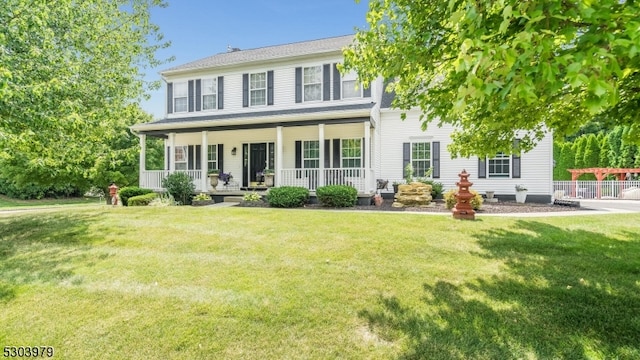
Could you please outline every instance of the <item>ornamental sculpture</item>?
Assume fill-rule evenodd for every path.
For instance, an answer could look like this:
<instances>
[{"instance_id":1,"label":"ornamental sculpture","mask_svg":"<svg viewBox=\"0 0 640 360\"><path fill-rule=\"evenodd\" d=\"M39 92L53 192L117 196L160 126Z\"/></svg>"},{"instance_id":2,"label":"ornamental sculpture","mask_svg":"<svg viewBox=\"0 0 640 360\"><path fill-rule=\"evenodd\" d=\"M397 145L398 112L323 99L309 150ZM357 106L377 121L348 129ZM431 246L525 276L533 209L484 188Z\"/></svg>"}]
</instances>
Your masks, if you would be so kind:
<instances>
[{"instance_id":1,"label":"ornamental sculpture","mask_svg":"<svg viewBox=\"0 0 640 360\"><path fill-rule=\"evenodd\" d=\"M469 174L464 169L458 176L460 177L460 181L456 183L459 189L457 193L455 194L457 201L456 205L453 209L453 217L456 219L475 220L475 212L472 207L471 200L474 196L469 190L469 187L474 184L468 181Z\"/></svg>"}]
</instances>

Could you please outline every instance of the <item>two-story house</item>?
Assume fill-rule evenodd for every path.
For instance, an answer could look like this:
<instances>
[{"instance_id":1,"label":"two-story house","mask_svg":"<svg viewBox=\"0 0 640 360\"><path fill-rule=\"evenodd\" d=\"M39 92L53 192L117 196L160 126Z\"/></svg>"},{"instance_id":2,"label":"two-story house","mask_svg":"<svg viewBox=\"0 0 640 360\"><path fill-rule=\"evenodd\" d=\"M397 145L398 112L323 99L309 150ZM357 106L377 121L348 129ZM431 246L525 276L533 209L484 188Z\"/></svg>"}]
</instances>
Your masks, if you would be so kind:
<instances>
[{"instance_id":1,"label":"two-story house","mask_svg":"<svg viewBox=\"0 0 640 360\"><path fill-rule=\"evenodd\" d=\"M160 190L162 178L173 171L186 171L194 181L197 191L212 191L206 174L213 169L234 175L233 189L254 189L261 180L260 173L267 169L275 170L275 186L302 186L313 190L325 184L347 184L355 187L362 196L371 196L377 189L376 179L389 180L389 187L381 192L391 194L391 183L402 179L405 166L411 163L418 177L431 168L431 177L450 188L455 186L459 172L465 169L470 173L475 189L482 191L492 190L499 196L513 197L516 183L529 187L529 200L550 201L552 191L552 142L550 134L530 153L509 156L501 155L493 159L452 159L446 150L451 128L430 125L425 132L421 130L417 110L409 112L405 121L400 119L400 111L390 108L392 94L384 93L381 79L364 88L357 83L355 73L341 74L337 65L343 61L342 49L353 43L354 36L344 36L245 50L236 49L165 70L161 74L166 84L166 117L149 123L133 125L132 129L141 138L140 186ZM148 171L144 168L146 135L165 138L166 166L164 171ZM218 190L227 189L218 184Z\"/></svg>"}]
</instances>

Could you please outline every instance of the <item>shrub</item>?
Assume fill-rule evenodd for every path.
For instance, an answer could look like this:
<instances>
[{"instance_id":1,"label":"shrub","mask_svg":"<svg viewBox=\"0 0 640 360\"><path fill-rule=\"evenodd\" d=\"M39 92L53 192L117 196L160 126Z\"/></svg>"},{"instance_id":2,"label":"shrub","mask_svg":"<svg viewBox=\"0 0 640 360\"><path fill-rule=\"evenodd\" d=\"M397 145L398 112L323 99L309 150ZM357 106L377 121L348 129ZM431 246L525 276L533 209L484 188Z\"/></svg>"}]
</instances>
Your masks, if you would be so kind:
<instances>
[{"instance_id":1,"label":"shrub","mask_svg":"<svg viewBox=\"0 0 640 360\"><path fill-rule=\"evenodd\" d=\"M440 198L443 194L443 184L434 180L425 178L422 178L418 180L425 184L431 185L432 186L431 195L433 199Z\"/></svg>"},{"instance_id":2,"label":"shrub","mask_svg":"<svg viewBox=\"0 0 640 360\"><path fill-rule=\"evenodd\" d=\"M128 200L128 206L146 206L150 204L153 200L157 198L157 194L152 192L153 193L147 193L147 194L130 197Z\"/></svg>"},{"instance_id":3,"label":"shrub","mask_svg":"<svg viewBox=\"0 0 640 360\"><path fill-rule=\"evenodd\" d=\"M153 190L149 189L142 188L135 186L130 186L128 187L123 187L123 188L119 190L119 195L121 202L123 206L128 206L128 200L132 197L153 193Z\"/></svg>"},{"instance_id":4,"label":"shrub","mask_svg":"<svg viewBox=\"0 0 640 360\"><path fill-rule=\"evenodd\" d=\"M195 190L195 186L192 181L190 177L187 173L183 172L174 172L166 177L162 182L162 186L167 189L167 192L174 197L174 198L179 204L184 205L189 205L191 202L191 197Z\"/></svg>"},{"instance_id":5,"label":"shrub","mask_svg":"<svg viewBox=\"0 0 640 360\"><path fill-rule=\"evenodd\" d=\"M254 191L254 192L244 194L243 199L243 201L254 202L260 201L262 199L261 195Z\"/></svg>"},{"instance_id":6,"label":"shrub","mask_svg":"<svg viewBox=\"0 0 640 360\"><path fill-rule=\"evenodd\" d=\"M160 194L154 199L149 203L149 206L159 207L170 206L175 206L176 204L174 199L170 194L162 193L164 194Z\"/></svg>"},{"instance_id":7,"label":"shrub","mask_svg":"<svg viewBox=\"0 0 640 360\"><path fill-rule=\"evenodd\" d=\"M309 190L303 187L283 186L284 187L272 188L270 189L267 197L268 204L272 207L287 208L300 207L307 203L309 198Z\"/></svg>"},{"instance_id":8,"label":"shrub","mask_svg":"<svg viewBox=\"0 0 640 360\"><path fill-rule=\"evenodd\" d=\"M351 207L355 205L357 201L357 190L351 186L345 185L328 185L328 186L317 187L316 194L319 202L322 206L331 207Z\"/></svg>"},{"instance_id":9,"label":"shrub","mask_svg":"<svg viewBox=\"0 0 640 360\"><path fill-rule=\"evenodd\" d=\"M457 191L457 189L452 189L448 191L444 194L445 205L447 209L451 209L456 206L457 200L455 194ZM471 206L475 210L479 210L483 203L483 198L478 192L474 190L469 190L474 196L470 201Z\"/></svg>"},{"instance_id":10,"label":"shrub","mask_svg":"<svg viewBox=\"0 0 640 360\"><path fill-rule=\"evenodd\" d=\"M194 196L192 200L197 201L204 201L211 200L211 198L208 194L204 193L201 193Z\"/></svg>"}]
</instances>

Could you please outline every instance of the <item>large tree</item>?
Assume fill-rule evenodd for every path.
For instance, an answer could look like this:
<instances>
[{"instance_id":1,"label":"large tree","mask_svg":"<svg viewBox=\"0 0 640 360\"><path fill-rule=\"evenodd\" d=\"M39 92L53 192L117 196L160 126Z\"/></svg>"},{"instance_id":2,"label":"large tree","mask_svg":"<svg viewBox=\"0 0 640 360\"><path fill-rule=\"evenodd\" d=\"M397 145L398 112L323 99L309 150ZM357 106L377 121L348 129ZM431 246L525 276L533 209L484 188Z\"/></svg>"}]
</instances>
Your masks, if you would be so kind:
<instances>
[{"instance_id":1,"label":"large tree","mask_svg":"<svg viewBox=\"0 0 640 360\"><path fill-rule=\"evenodd\" d=\"M108 171L118 164L123 148L113 145L120 142L126 127L134 121L143 121L138 104L151 85L144 81L144 71L161 63L155 56L156 49L169 45L164 42L157 26L150 22L150 8L165 5L159 0L62 0L52 1L3 0L0 5L0 112L0 176L24 183L86 185L88 181L102 179L105 175L100 171Z\"/></svg>"},{"instance_id":2,"label":"large tree","mask_svg":"<svg viewBox=\"0 0 640 360\"><path fill-rule=\"evenodd\" d=\"M527 1L511 0L371 0L367 18L369 29L357 31L355 44L345 51L345 70L355 69L365 84L380 76L392 81L387 89L396 92L394 106L406 110L416 107L421 108L423 125L433 120L457 126L451 151L458 155L491 155L497 152L512 152L513 137L522 137L520 144L523 150L530 150L548 128L560 135L573 133L595 116L612 123L630 125L629 138L638 138L640 93L640 6L633 0L566 1L562 0Z\"/></svg>"}]
</instances>

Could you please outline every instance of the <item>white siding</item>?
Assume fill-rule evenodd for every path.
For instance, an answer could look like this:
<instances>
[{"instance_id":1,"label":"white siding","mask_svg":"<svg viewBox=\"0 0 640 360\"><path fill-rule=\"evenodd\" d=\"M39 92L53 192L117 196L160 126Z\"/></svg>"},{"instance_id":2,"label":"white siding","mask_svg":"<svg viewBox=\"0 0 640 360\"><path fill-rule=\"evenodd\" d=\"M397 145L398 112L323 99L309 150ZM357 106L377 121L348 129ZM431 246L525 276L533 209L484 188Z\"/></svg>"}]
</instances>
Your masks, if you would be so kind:
<instances>
[{"instance_id":1,"label":"white siding","mask_svg":"<svg viewBox=\"0 0 640 360\"><path fill-rule=\"evenodd\" d=\"M458 175L464 168L470 175L469 180L475 184L471 188L481 192L492 190L499 194L515 194L515 184L524 184L529 190L529 194L536 195L550 195L552 191L552 137L549 133L531 152L521 154L521 178L494 178L478 179L478 157L452 159L446 147L451 143L450 134L452 130L451 126L446 125L440 128L433 122L429 125L426 131L422 132L418 111L409 112L405 121L400 120L400 111L385 111L381 114L380 135L380 168L376 170L376 177L393 181L402 180L403 168L403 143L421 141L440 141L440 179L435 180L444 183L445 189L455 188L455 184L459 179Z\"/></svg>"}]
</instances>

